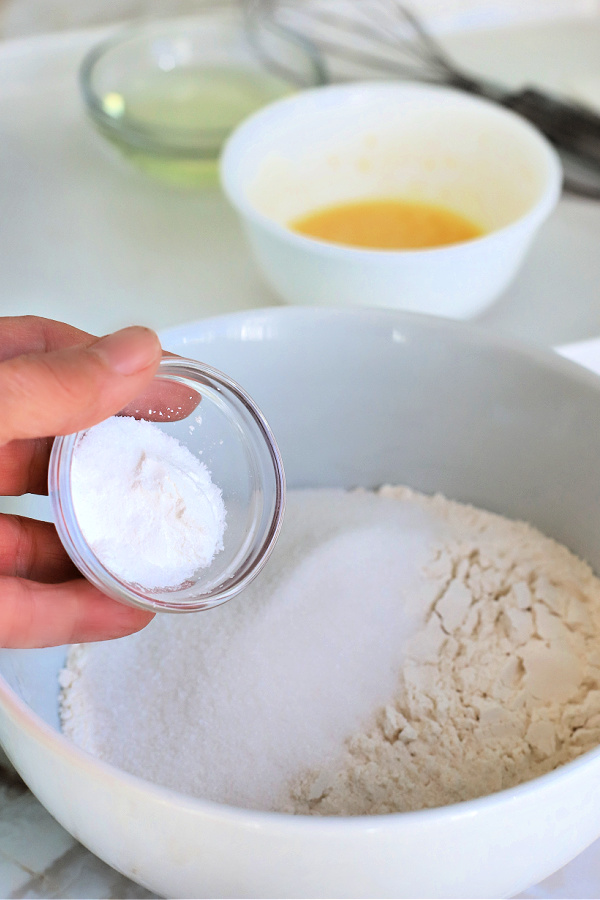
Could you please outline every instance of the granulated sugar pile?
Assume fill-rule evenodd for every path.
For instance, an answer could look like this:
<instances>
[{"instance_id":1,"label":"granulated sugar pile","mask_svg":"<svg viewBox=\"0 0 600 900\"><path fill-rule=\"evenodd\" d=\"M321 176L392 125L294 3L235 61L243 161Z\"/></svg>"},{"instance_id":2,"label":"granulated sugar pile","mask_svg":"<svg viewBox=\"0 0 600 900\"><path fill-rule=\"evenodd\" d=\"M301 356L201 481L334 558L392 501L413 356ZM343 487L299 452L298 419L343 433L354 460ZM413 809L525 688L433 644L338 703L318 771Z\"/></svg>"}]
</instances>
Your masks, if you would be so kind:
<instances>
[{"instance_id":1,"label":"granulated sugar pile","mask_svg":"<svg viewBox=\"0 0 600 900\"><path fill-rule=\"evenodd\" d=\"M404 488L384 488L381 492L291 491L282 536L267 568L243 594L218 609L191 617L158 616L144 632L118 641L74 647L61 677L63 729L77 744L121 768L186 793L243 806L317 815L379 813L442 805L509 787L549 770L600 743L600 582L585 563L529 526L436 497L428 498Z\"/></svg>"},{"instance_id":2,"label":"granulated sugar pile","mask_svg":"<svg viewBox=\"0 0 600 900\"><path fill-rule=\"evenodd\" d=\"M191 616L159 616L139 635L75 649L69 657L62 708L64 729L76 742L98 756L159 783L202 797L258 808L278 804L290 779L309 767L331 764L339 755L346 738L368 722L374 709L394 694L404 635L418 629L423 615L418 600L426 586L420 573L439 530L433 517L413 504L399 504L373 494L336 491L289 492L284 529L267 567L242 594L217 609Z\"/></svg>"}]
</instances>

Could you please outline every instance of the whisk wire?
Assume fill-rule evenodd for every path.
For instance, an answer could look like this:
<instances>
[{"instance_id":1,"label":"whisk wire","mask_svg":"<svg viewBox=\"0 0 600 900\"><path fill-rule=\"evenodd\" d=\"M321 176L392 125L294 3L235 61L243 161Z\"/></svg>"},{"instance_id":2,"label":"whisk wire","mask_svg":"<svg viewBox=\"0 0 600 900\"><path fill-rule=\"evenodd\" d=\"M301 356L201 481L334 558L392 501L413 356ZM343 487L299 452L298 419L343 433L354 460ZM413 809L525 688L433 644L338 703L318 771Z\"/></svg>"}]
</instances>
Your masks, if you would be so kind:
<instances>
[{"instance_id":1,"label":"whisk wire","mask_svg":"<svg viewBox=\"0 0 600 900\"><path fill-rule=\"evenodd\" d=\"M426 49L429 55L429 61L438 65L441 70L451 76L455 75L458 71L454 63L445 52L439 43L435 40L424 26L419 18L413 14L411 10L398 0L392 0L393 5L399 17L403 23L408 23L412 30L413 38L417 38L421 46ZM419 52L418 48L414 49Z\"/></svg>"},{"instance_id":2,"label":"whisk wire","mask_svg":"<svg viewBox=\"0 0 600 900\"><path fill-rule=\"evenodd\" d=\"M300 6L282 8L279 20L288 30L307 29L303 33L312 41L316 48L330 60L339 60L366 67L370 70L403 77L429 81L439 80L439 76L434 76L424 68L422 54L415 45L412 38L387 31L368 20L348 15L339 10L332 14L320 9L307 9L304 4ZM344 29L345 38L352 42L341 44L339 38L340 27ZM315 34L315 25L321 26L319 32Z\"/></svg>"},{"instance_id":3,"label":"whisk wire","mask_svg":"<svg viewBox=\"0 0 600 900\"><path fill-rule=\"evenodd\" d=\"M300 87L308 87L311 83L325 84L331 80L323 57L313 41L296 29L287 27L276 15L277 0L243 0L243 11L247 36L257 56L266 67L275 74L284 78L291 83L297 82ZM297 46L312 62L316 80L305 84L298 80L298 74L283 63L280 57L270 50L267 38L283 41L286 46Z\"/></svg>"},{"instance_id":4,"label":"whisk wire","mask_svg":"<svg viewBox=\"0 0 600 900\"><path fill-rule=\"evenodd\" d=\"M433 83L444 83L475 91L480 84L458 69L413 13L399 0L364 0L354 5L337 5L331 10L314 0L290 0L257 0L264 14L291 33L302 36L311 41L327 62L336 61L348 62L374 72Z\"/></svg>"}]
</instances>

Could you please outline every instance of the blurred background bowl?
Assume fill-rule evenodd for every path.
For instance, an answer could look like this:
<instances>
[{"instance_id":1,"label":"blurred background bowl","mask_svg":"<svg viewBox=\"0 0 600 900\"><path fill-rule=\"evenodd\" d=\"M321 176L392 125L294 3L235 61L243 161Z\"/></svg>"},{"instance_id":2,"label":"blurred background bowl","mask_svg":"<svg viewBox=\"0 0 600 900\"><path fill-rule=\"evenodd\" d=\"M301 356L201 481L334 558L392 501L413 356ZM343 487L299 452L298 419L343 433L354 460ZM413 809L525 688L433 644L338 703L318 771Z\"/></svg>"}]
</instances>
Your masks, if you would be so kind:
<instances>
[{"instance_id":1,"label":"blurred background bowl","mask_svg":"<svg viewBox=\"0 0 600 900\"><path fill-rule=\"evenodd\" d=\"M557 203L561 187L561 168L557 155L545 138L522 118L494 104L444 87L396 82L371 82L322 87L276 102L243 122L228 141L220 163L223 189L241 217L260 268L269 283L284 301L295 304L387 306L459 318L471 317L492 303L512 281L536 232ZM380 250L338 245L298 234L290 228L290 222L315 210L349 202L372 198L401 199L445 207L479 225L484 235L458 244L414 250Z\"/></svg>"},{"instance_id":2,"label":"blurred background bowl","mask_svg":"<svg viewBox=\"0 0 600 900\"><path fill-rule=\"evenodd\" d=\"M164 333L163 345L227 371L250 391L270 421L281 449L290 487L406 484L530 522L567 546L600 572L600 379L553 354L529 349L466 325L389 310L335 310L283 307L210 319ZM334 818L292 816L239 809L182 796L126 774L87 755L59 733L57 674L65 660L65 648L0 652L0 741L28 785L66 829L112 866L160 895L178 897L493 897L514 895L562 866L600 835L600 750L593 751L551 773L516 788L445 808L376 817Z\"/></svg>"},{"instance_id":3,"label":"blurred background bowl","mask_svg":"<svg viewBox=\"0 0 600 900\"><path fill-rule=\"evenodd\" d=\"M246 25L241 5L217 0L200 1L196 16L171 20L142 22L123 29L94 47L83 60L80 71L80 86L88 113L101 132L133 162L150 174L184 186L200 186L216 182L216 163L226 138L243 119L260 107L297 89L322 83L324 74L308 45L289 39L284 31L270 30L260 40L272 59L268 70L263 64Z\"/></svg>"}]
</instances>

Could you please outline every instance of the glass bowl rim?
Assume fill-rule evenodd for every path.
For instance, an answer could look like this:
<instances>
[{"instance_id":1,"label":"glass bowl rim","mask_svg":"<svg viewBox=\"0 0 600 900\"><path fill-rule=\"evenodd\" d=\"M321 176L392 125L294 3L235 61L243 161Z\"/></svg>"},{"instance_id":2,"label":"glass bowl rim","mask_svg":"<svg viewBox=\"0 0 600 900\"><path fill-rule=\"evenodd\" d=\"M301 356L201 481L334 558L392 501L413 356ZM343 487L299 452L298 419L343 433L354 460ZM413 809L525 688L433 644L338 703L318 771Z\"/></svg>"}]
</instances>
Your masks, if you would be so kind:
<instances>
[{"instance_id":1,"label":"glass bowl rim","mask_svg":"<svg viewBox=\"0 0 600 900\"><path fill-rule=\"evenodd\" d=\"M219 128L213 128L149 125L140 121L116 118L108 114L103 107L100 96L93 87L93 78L97 67L111 51L132 40L139 39L145 42L152 34L156 37L173 33L186 34L185 23L202 23L202 12L236 12L236 7L222 0L209 0L204 5L204 9L193 15L163 19L151 19L141 22L127 24L93 45L84 56L79 66L78 79L80 91L87 111L93 120L108 133L117 137L133 148L152 155L179 158L216 159L225 142L239 122L233 125ZM311 52L305 43L293 39L293 35L286 35L287 39L302 51L311 72L309 87L318 87L328 82L328 77L320 60ZM270 71L257 52L257 63L266 72ZM290 78L278 73L280 80L294 84Z\"/></svg>"}]
</instances>

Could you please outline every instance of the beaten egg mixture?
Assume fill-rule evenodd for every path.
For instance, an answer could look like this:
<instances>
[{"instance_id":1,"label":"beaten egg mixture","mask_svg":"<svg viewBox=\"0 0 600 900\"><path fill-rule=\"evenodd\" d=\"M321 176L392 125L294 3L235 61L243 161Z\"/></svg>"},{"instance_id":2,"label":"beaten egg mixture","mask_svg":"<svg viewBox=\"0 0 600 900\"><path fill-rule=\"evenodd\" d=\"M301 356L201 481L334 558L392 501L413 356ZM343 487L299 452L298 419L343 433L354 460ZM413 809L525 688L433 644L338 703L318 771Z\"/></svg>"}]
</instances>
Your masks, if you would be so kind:
<instances>
[{"instance_id":1,"label":"beaten egg mixture","mask_svg":"<svg viewBox=\"0 0 600 900\"><path fill-rule=\"evenodd\" d=\"M426 203L396 199L367 199L324 208L299 217L290 223L290 227L298 233L332 243L357 247L386 250L432 248L462 242L481 236L484 232L479 226L465 217L445 207Z\"/></svg>"}]
</instances>

